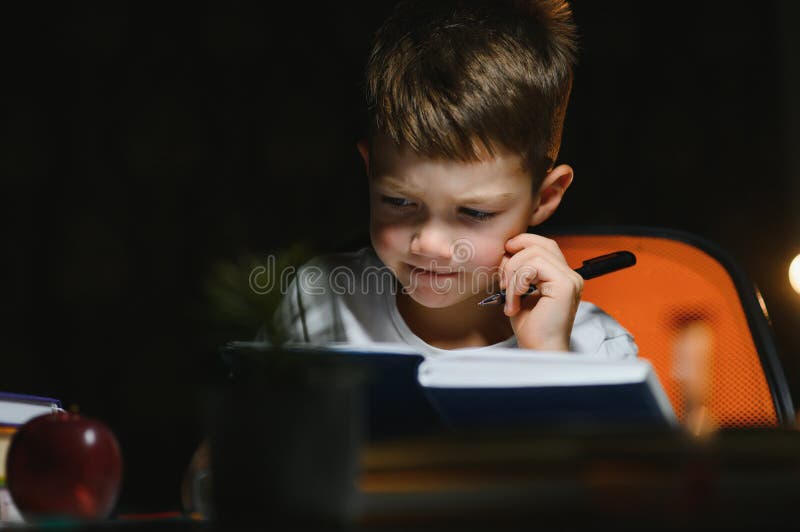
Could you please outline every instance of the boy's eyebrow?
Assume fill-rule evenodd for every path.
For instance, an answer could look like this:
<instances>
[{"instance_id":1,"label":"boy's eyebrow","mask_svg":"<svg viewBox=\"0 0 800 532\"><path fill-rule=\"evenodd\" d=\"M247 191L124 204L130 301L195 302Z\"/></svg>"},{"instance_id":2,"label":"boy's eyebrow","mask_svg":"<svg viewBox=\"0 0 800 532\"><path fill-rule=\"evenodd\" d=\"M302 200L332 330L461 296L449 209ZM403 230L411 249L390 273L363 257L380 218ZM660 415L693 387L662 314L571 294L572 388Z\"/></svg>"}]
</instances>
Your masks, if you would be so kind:
<instances>
[{"instance_id":1,"label":"boy's eyebrow","mask_svg":"<svg viewBox=\"0 0 800 532\"><path fill-rule=\"evenodd\" d=\"M405 182L391 178L383 177L377 181L380 185L385 186L401 194L408 195L415 195L415 190L407 186Z\"/></svg>"},{"instance_id":2,"label":"boy's eyebrow","mask_svg":"<svg viewBox=\"0 0 800 532\"><path fill-rule=\"evenodd\" d=\"M501 201L512 198L516 194L509 192L492 195L488 195L484 194L480 195L468 196L461 197L457 199L457 203L467 204L482 203L490 203L496 201Z\"/></svg>"},{"instance_id":3,"label":"boy's eyebrow","mask_svg":"<svg viewBox=\"0 0 800 532\"><path fill-rule=\"evenodd\" d=\"M481 204L504 201L515 196L513 192L505 192L494 195L488 194L471 194L456 198L454 203L465 204ZM381 178L381 184L395 191L400 194L411 196L415 196L416 192L413 188L409 188L405 182L391 178Z\"/></svg>"}]
</instances>

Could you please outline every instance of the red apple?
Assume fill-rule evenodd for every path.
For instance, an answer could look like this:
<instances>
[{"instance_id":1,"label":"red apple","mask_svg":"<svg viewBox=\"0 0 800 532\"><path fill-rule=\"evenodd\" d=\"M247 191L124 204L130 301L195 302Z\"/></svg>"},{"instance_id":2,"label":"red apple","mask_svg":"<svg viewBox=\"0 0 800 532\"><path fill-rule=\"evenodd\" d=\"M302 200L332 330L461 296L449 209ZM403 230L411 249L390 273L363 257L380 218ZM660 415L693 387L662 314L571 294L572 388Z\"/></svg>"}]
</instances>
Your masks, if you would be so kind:
<instances>
[{"instance_id":1,"label":"red apple","mask_svg":"<svg viewBox=\"0 0 800 532\"><path fill-rule=\"evenodd\" d=\"M118 443L112 432L101 422L73 413L61 412L36 417L21 427L13 438L7 457L7 485L14 503L26 520L62 517L92 520L104 519L109 516L114 507L121 483L122 461Z\"/></svg>"}]
</instances>

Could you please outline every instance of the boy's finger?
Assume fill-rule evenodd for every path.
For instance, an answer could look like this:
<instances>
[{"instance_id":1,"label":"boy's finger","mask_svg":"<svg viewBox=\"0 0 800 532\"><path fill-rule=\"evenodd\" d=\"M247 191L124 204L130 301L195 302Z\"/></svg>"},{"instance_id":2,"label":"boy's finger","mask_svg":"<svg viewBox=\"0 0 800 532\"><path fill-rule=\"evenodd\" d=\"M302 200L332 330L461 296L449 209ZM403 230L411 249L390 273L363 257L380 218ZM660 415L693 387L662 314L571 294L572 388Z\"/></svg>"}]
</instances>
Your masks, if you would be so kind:
<instances>
[{"instance_id":1,"label":"boy's finger","mask_svg":"<svg viewBox=\"0 0 800 532\"><path fill-rule=\"evenodd\" d=\"M508 317L515 315L521 309L521 296L527 291L530 286L535 284L540 290L540 297L559 297L558 294L564 294L565 286L572 286L572 291L580 292L581 288L575 285L575 277L579 277L574 271L566 269L561 265L547 258L543 253L526 261L524 265L510 273L506 290L506 303L504 310Z\"/></svg>"},{"instance_id":2,"label":"boy's finger","mask_svg":"<svg viewBox=\"0 0 800 532\"><path fill-rule=\"evenodd\" d=\"M507 285L505 276L504 272L506 271L510 258L508 255L504 255L501 260L497 271L499 282L499 287L501 290L505 289Z\"/></svg>"},{"instance_id":3,"label":"boy's finger","mask_svg":"<svg viewBox=\"0 0 800 532\"><path fill-rule=\"evenodd\" d=\"M555 240L538 235L529 233L522 233L508 240L505 245L507 251L513 254L518 252L526 248L534 246L539 246L558 256L563 260L565 260L558 244Z\"/></svg>"},{"instance_id":4,"label":"boy's finger","mask_svg":"<svg viewBox=\"0 0 800 532\"><path fill-rule=\"evenodd\" d=\"M504 270L505 282L508 284L514 272L528 264L530 264L538 257L543 257L549 261L566 275L568 275L574 272L563 259L561 255L553 253L549 250L537 245L536 246L528 247L510 257L505 265Z\"/></svg>"},{"instance_id":5,"label":"boy's finger","mask_svg":"<svg viewBox=\"0 0 800 532\"><path fill-rule=\"evenodd\" d=\"M537 266L547 261L539 256L535 261L537 265L530 263L524 265L515 271L509 279L506 289L506 297L505 312L507 316L512 316L519 311L521 296L526 293L531 285L535 285L539 276L539 269Z\"/></svg>"}]
</instances>

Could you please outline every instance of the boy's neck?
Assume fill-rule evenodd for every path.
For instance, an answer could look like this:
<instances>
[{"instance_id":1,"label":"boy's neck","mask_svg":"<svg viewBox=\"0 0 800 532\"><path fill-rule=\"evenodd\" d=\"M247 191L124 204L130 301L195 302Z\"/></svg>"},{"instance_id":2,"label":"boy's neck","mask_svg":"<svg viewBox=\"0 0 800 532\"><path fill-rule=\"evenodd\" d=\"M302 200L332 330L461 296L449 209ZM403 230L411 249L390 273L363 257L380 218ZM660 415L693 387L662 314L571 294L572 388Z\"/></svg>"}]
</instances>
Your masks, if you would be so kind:
<instances>
[{"instance_id":1,"label":"boy's neck","mask_svg":"<svg viewBox=\"0 0 800 532\"><path fill-rule=\"evenodd\" d=\"M408 295L400 291L396 299L398 311L412 332L430 345L444 349L452 349L468 347L481 347L498 343L514 335L508 318L504 315L502 306L496 305L481 307L477 304L486 294L481 294L446 308L437 309L425 307L416 302Z\"/></svg>"}]
</instances>

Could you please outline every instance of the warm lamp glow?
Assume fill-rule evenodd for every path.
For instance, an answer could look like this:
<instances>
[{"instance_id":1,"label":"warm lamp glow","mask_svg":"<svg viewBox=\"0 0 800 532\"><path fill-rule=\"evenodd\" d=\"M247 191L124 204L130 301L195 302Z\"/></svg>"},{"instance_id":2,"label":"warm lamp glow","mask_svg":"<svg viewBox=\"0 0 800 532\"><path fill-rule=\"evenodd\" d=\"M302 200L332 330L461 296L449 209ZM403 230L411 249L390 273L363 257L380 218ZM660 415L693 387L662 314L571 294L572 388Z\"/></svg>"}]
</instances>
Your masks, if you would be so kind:
<instances>
[{"instance_id":1,"label":"warm lamp glow","mask_svg":"<svg viewBox=\"0 0 800 532\"><path fill-rule=\"evenodd\" d=\"M800 293L800 255L797 255L792 261L789 267L789 280L792 287L799 295Z\"/></svg>"}]
</instances>

